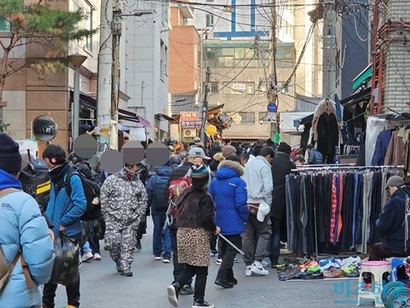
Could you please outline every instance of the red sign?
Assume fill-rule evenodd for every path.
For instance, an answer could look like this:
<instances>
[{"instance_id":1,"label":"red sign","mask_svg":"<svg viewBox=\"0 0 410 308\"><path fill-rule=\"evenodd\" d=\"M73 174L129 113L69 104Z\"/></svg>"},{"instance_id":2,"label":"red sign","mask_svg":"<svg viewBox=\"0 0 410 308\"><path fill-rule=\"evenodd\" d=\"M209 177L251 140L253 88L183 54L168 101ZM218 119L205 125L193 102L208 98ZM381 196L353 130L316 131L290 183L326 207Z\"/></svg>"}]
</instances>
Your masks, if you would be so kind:
<instances>
[{"instance_id":1,"label":"red sign","mask_svg":"<svg viewBox=\"0 0 410 308\"><path fill-rule=\"evenodd\" d=\"M199 113L197 112L180 112L180 121L198 121L199 119Z\"/></svg>"}]
</instances>

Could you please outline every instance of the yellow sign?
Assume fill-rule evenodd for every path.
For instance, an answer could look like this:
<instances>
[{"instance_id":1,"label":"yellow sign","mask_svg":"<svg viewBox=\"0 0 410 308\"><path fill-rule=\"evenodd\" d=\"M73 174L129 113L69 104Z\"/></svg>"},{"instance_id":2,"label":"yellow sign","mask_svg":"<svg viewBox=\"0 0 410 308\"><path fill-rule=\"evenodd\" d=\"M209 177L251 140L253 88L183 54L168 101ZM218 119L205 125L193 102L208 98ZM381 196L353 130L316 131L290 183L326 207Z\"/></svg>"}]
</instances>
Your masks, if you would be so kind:
<instances>
[{"instance_id":1,"label":"yellow sign","mask_svg":"<svg viewBox=\"0 0 410 308\"><path fill-rule=\"evenodd\" d=\"M212 135L216 134L217 130L216 126L212 125L210 125L206 128L206 132L210 135Z\"/></svg>"}]
</instances>

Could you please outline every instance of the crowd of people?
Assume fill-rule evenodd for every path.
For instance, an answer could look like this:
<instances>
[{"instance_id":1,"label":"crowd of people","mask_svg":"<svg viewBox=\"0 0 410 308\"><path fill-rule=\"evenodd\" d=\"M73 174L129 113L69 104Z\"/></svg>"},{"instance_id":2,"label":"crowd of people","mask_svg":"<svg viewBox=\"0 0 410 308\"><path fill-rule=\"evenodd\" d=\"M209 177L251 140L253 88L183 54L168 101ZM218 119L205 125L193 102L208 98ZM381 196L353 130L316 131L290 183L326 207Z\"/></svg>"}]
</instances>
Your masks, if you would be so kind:
<instances>
[{"instance_id":1,"label":"crowd of people","mask_svg":"<svg viewBox=\"0 0 410 308\"><path fill-rule=\"evenodd\" d=\"M240 142L217 140L206 148L198 137L189 146L172 142L168 161L162 166L149 166L146 162L126 163L118 173L109 174L101 169L97 174L79 157L72 153L68 158L63 147L52 144L45 149L42 156L48 168L51 181L50 197L43 213L34 198L23 191L17 176L21 169L21 157L18 146L8 134L0 133L0 224L0 235L1 251L7 261L15 266L8 283L0 291L0 307L34 307L53 308L57 284L49 279L55 269L53 241L61 231L76 246L81 246L82 255L75 255L79 260L86 261L92 258L97 261L101 260L99 237L95 231L93 222L87 222L89 231L85 238L81 218L88 209L86 193L81 176L68 176L74 170L99 184L100 190L98 201L105 224L105 246L120 276L132 277L133 251L142 249L141 238L146 229L147 216L153 217L152 255L155 260L173 264L173 280L167 289L169 303L177 307L179 295L193 294L193 308L215 307L204 299L211 256L216 256L220 267L213 283L223 288L233 288L238 282L234 274L233 267L238 252L243 252L245 276L265 276L270 274L266 267L277 268L280 264L281 241L286 241L286 202L285 185L286 177L292 170L305 163L305 154L284 142L276 144L263 140L248 146ZM385 235L381 243L376 244L370 254L371 259L386 258L389 254L404 255L404 248L393 240L404 227L399 225L402 220L392 219L393 214L404 210L404 197L395 187L405 183L394 177L387 185L393 198L383 211L377 225ZM65 286L67 295L67 308L80 307L80 275L77 269L73 282ZM308 145L306 157L309 164L321 164L323 159L315 148ZM26 263L36 288L29 288L24 273ZM39 288L43 284L42 296Z\"/></svg>"}]
</instances>

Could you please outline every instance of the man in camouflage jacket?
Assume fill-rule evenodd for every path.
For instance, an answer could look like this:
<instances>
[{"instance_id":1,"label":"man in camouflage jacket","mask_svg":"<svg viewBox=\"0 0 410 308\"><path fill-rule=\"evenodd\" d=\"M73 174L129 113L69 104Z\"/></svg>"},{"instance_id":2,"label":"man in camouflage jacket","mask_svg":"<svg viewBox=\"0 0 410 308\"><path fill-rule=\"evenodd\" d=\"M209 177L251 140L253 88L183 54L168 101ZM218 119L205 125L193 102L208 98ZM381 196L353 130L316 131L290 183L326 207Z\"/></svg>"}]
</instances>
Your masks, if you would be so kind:
<instances>
[{"instance_id":1,"label":"man in camouflage jacket","mask_svg":"<svg viewBox=\"0 0 410 308\"><path fill-rule=\"evenodd\" d=\"M108 177L101 188L101 195L100 195L102 210L106 223L105 244L109 246L109 250L111 258L116 264L117 270L121 275L129 277L133 275L130 269L133 259L133 254L136 244L136 235L139 223L145 213L148 199L146 190L142 182L134 176L137 169L136 165L127 165L119 172Z\"/></svg>"}]
</instances>

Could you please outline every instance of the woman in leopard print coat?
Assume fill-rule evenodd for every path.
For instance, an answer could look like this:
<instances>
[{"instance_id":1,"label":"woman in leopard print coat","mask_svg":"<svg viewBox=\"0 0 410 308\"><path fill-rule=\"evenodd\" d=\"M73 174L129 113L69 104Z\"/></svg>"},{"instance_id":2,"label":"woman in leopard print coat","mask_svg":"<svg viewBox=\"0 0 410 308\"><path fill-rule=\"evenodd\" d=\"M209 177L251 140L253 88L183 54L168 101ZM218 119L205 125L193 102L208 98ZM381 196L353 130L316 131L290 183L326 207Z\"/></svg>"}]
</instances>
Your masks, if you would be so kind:
<instances>
[{"instance_id":1,"label":"woman in leopard print coat","mask_svg":"<svg viewBox=\"0 0 410 308\"><path fill-rule=\"evenodd\" d=\"M209 178L209 173L207 167L203 165L192 165L191 170L192 186L184 190L178 198L176 202L178 211L177 218L177 228L178 226L177 236L178 262L186 264L183 272L179 275L174 284L168 287L168 299L172 305L177 306L178 302L178 293L181 287L189 281L192 277L196 275L195 286L194 303L193 307L213 307L213 305L208 303L204 300L205 290L208 271L210 264L210 237L212 233L218 234L220 230L214 223L214 211L215 207L211 196L207 191L207 186Z\"/></svg>"}]
</instances>

